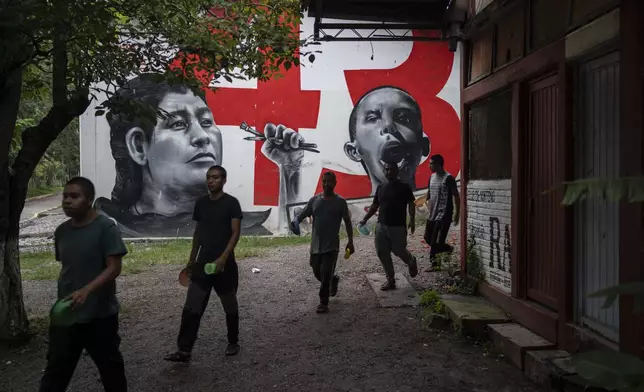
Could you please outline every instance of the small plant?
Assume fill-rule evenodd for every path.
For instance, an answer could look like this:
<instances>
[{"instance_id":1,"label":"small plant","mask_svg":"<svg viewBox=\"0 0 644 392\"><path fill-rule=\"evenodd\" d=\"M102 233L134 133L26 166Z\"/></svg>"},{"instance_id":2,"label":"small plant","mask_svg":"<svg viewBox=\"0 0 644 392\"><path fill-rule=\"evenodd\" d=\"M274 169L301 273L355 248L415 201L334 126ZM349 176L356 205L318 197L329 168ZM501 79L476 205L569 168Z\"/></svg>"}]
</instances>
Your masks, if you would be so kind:
<instances>
[{"instance_id":1,"label":"small plant","mask_svg":"<svg viewBox=\"0 0 644 392\"><path fill-rule=\"evenodd\" d=\"M485 273L481 259L476 249L475 250L476 242L474 236L470 236L468 240L467 249L466 259L467 267L467 272L468 276L469 276L477 281L485 281Z\"/></svg>"},{"instance_id":2,"label":"small plant","mask_svg":"<svg viewBox=\"0 0 644 392\"><path fill-rule=\"evenodd\" d=\"M445 314L445 306L438 292L431 290L426 290L421 294L420 301L420 306L430 309L434 313L441 314Z\"/></svg>"}]
</instances>

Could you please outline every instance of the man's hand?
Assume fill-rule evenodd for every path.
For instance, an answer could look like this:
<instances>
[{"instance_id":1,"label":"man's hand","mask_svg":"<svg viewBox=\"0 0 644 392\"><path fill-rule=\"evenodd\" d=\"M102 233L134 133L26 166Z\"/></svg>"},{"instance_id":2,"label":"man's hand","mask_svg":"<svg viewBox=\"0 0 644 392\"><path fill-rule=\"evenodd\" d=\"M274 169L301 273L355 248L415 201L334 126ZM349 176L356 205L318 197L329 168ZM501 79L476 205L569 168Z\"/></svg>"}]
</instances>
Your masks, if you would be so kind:
<instances>
[{"instance_id":1,"label":"man's hand","mask_svg":"<svg viewBox=\"0 0 644 392\"><path fill-rule=\"evenodd\" d=\"M362 226L366 225L367 221L368 220L364 219L360 221L359 224L361 226Z\"/></svg>"},{"instance_id":2,"label":"man's hand","mask_svg":"<svg viewBox=\"0 0 644 392\"><path fill-rule=\"evenodd\" d=\"M289 173L293 173L301 168L304 155L304 150L298 148L303 141L304 143L304 138L292 129L288 128L281 124L277 126L268 122L264 129L264 135L267 140L263 143L262 150L265 156Z\"/></svg>"},{"instance_id":3,"label":"man's hand","mask_svg":"<svg viewBox=\"0 0 644 392\"><path fill-rule=\"evenodd\" d=\"M65 299L67 300L71 300L72 302L72 309L76 309L84 304L90 292L86 287L83 288L78 290L74 292Z\"/></svg>"},{"instance_id":4,"label":"man's hand","mask_svg":"<svg viewBox=\"0 0 644 392\"><path fill-rule=\"evenodd\" d=\"M193 272L194 268L196 264L196 262L194 261L188 261L187 265L186 265L185 269L189 276L191 276Z\"/></svg>"},{"instance_id":5,"label":"man's hand","mask_svg":"<svg viewBox=\"0 0 644 392\"><path fill-rule=\"evenodd\" d=\"M411 235L413 235L415 231L415 221L411 220L410 221L408 225L409 230Z\"/></svg>"},{"instance_id":6,"label":"man's hand","mask_svg":"<svg viewBox=\"0 0 644 392\"><path fill-rule=\"evenodd\" d=\"M221 256L215 260L214 265L215 263L217 267L216 269L216 273L222 272L224 270L228 257L223 255Z\"/></svg>"},{"instance_id":7,"label":"man's hand","mask_svg":"<svg viewBox=\"0 0 644 392\"><path fill-rule=\"evenodd\" d=\"M348 249L350 253L350 254L354 254L355 252L354 244L353 241L349 241L347 244L346 249Z\"/></svg>"}]
</instances>

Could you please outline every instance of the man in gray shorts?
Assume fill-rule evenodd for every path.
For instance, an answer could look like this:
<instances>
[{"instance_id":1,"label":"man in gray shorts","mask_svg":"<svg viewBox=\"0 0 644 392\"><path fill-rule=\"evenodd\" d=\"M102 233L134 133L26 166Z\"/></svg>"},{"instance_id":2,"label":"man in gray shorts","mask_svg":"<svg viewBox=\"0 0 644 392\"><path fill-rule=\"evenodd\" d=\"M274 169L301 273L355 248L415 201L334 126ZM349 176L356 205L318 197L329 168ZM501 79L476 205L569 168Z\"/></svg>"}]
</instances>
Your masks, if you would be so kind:
<instances>
[{"instance_id":1,"label":"man in gray shorts","mask_svg":"<svg viewBox=\"0 0 644 392\"><path fill-rule=\"evenodd\" d=\"M396 289L395 274L391 252L399 257L408 267L410 276L413 278L418 274L416 258L407 250L407 226L413 235L415 227L415 198L411 187L399 179L399 169L397 163L385 163L385 173L387 182L378 186L371 207L360 224L364 225L379 209L379 214L375 234L375 245L377 254L383 266L387 280L381 287L382 291ZM407 211L409 212L409 221L407 225Z\"/></svg>"},{"instance_id":2,"label":"man in gray shorts","mask_svg":"<svg viewBox=\"0 0 644 392\"><path fill-rule=\"evenodd\" d=\"M346 248L350 253L354 253L353 234L352 226L347 203L345 199L335 193L336 177L332 172L325 172L322 178L323 193L317 195L310 199L306 206L294 220L299 225L305 218L313 217L313 225L310 253L310 263L315 276L321 284L319 292L320 302L317 308L317 313L328 313L329 297L337 294L339 278L335 273L336 263L340 247L339 232L341 221L344 220L348 238L348 242ZM299 230L292 226L290 230L299 235Z\"/></svg>"}]
</instances>

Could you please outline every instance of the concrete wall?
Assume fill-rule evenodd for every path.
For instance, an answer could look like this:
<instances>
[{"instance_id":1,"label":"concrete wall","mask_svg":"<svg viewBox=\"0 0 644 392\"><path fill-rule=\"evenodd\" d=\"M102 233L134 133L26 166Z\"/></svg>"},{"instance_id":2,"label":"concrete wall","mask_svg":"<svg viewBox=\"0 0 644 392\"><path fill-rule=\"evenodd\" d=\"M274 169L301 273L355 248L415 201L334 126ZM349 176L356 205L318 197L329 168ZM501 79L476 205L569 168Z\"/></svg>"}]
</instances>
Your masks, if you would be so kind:
<instances>
[{"instance_id":1,"label":"concrete wall","mask_svg":"<svg viewBox=\"0 0 644 392\"><path fill-rule=\"evenodd\" d=\"M402 177L422 195L430 174L426 160L429 154L441 153L445 157L447 170L456 175L460 167L460 54L449 52L445 42L337 42L319 44L315 62L303 61L303 66L284 72L284 77L266 82L253 80L228 82L221 80L212 82L218 91L207 89L204 100L187 91L169 92L158 86L146 86L142 80L137 88L128 90L138 100L150 99L151 91L163 99L154 103L166 110L183 110L181 123L169 123L159 120L153 129L134 122L126 123L95 116L93 106L81 119L81 173L95 182L99 198L97 205L101 211L117 219L127 236L160 236L191 235L191 213L195 200L205 193L205 172L210 165L221 164L228 170L227 192L238 198L245 213L243 234L284 234L291 211L321 190L321 173L329 170L336 173L338 180L337 193L351 200L356 221L384 175L381 160L394 159L400 162ZM246 140L251 134L241 129L243 121L259 132L275 137L268 140ZM301 26L303 39L313 34L313 19L307 17ZM301 143L310 143L308 148L302 148Z\"/></svg>"},{"instance_id":2,"label":"concrete wall","mask_svg":"<svg viewBox=\"0 0 644 392\"><path fill-rule=\"evenodd\" d=\"M511 231L511 179L504 180L477 180L469 181L467 185L467 211L468 237L473 237L475 242L475 248L482 260L487 282L504 292L511 293L511 285L510 239Z\"/></svg>"}]
</instances>

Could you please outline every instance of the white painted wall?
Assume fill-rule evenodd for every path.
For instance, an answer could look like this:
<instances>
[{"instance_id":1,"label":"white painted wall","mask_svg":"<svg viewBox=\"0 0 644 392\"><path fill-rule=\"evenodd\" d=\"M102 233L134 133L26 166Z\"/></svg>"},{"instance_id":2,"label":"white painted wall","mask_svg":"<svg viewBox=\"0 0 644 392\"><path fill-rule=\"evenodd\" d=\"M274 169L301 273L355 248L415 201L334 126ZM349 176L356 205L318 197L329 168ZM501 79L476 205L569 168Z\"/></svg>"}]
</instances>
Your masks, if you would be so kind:
<instances>
[{"instance_id":1,"label":"white painted wall","mask_svg":"<svg viewBox=\"0 0 644 392\"><path fill-rule=\"evenodd\" d=\"M476 243L475 248L481 258L485 272L486 281L493 286L507 293L511 292L510 234L511 230L511 179L503 180L474 180L467 183L467 213L468 237L473 236Z\"/></svg>"}]
</instances>

